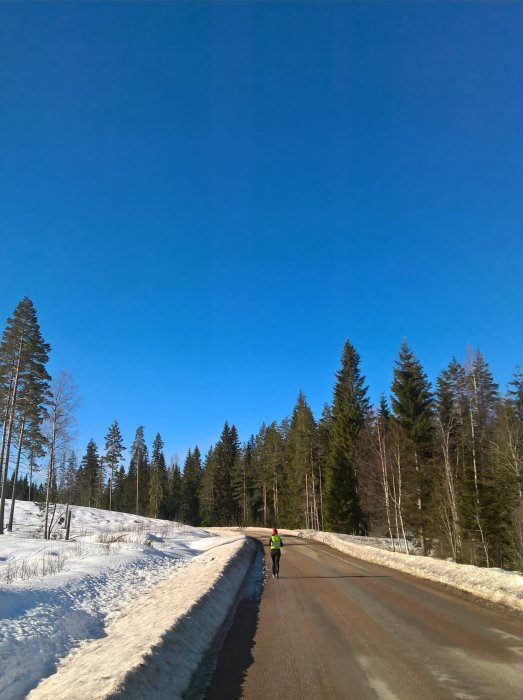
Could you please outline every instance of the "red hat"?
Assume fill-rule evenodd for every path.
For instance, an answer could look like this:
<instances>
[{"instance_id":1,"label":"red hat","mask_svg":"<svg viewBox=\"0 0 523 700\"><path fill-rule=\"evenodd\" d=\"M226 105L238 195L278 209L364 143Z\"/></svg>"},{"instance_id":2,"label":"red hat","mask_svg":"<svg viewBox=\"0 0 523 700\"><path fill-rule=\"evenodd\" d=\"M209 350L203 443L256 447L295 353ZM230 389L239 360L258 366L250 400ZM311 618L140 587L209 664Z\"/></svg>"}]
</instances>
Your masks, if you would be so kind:
<instances>
[{"instance_id":1,"label":"red hat","mask_svg":"<svg viewBox=\"0 0 523 700\"><path fill-rule=\"evenodd\" d=\"M278 533L277 529L275 528L273 528L272 533L273 535Z\"/></svg>"}]
</instances>

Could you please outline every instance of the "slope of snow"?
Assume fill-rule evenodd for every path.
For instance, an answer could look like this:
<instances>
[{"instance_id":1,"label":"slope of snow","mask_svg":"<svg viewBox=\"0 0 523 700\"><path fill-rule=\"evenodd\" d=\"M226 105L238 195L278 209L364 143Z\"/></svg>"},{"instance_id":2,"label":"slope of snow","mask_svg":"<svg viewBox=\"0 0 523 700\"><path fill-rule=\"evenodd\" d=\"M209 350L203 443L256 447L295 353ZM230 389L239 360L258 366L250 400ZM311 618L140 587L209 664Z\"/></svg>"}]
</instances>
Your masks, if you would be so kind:
<instances>
[{"instance_id":1,"label":"slope of snow","mask_svg":"<svg viewBox=\"0 0 523 700\"><path fill-rule=\"evenodd\" d=\"M226 539L213 549L163 581L146 596L134 602L107 626L105 637L84 643L59 666L57 673L42 682L28 697L32 700L69 700L73 685L82 688L82 697L94 700L110 697L141 698L180 698L188 686L200 660L223 622L240 586L250 562L244 550L253 547L245 537L236 535L233 539Z\"/></svg>"},{"instance_id":2,"label":"slope of snow","mask_svg":"<svg viewBox=\"0 0 523 700\"><path fill-rule=\"evenodd\" d=\"M169 522L94 509L75 507L73 511L70 542L62 539L46 541L35 537L41 527L38 506L29 502L17 503L14 529L0 538L0 698L10 700L22 698L44 678L55 672L57 663L86 640L98 640L106 636L110 625L146 594L156 590L157 585L189 570L196 580L197 567L190 564L201 559L208 589L214 585L209 570L223 571L227 559L235 556L235 551L223 549L224 541L246 541L236 533L223 540L203 530ZM190 611L197 596L189 586L179 586L175 597L177 606ZM188 658L181 658L181 664L188 663ZM208 556L213 564L205 563Z\"/></svg>"}]
</instances>

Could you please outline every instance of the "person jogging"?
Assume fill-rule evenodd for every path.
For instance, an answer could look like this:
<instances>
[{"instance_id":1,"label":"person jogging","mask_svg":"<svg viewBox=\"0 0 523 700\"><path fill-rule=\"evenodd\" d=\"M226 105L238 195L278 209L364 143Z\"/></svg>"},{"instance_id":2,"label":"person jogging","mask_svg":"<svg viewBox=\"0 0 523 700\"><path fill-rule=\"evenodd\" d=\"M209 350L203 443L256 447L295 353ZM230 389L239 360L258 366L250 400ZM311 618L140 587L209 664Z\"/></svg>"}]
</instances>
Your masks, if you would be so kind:
<instances>
[{"instance_id":1,"label":"person jogging","mask_svg":"<svg viewBox=\"0 0 523 700\"><path fill-rule=\"evenodd\" d=\"M273 578L279 578L279 566L281 554L281 547L283 547L283 543L280 537L276 528L273 528L271 537L270 542L270 547L272 562L272 572Z\"/></svg>"}]
</instances>

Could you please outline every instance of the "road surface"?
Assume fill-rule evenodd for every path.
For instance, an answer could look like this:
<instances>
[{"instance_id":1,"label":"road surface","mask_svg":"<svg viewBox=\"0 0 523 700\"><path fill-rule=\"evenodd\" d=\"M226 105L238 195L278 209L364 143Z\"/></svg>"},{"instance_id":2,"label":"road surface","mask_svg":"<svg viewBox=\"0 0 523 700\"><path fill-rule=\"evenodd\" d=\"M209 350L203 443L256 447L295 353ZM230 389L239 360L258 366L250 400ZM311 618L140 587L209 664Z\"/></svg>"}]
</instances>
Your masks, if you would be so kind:
<instances>
[{"instance_id":1,"label":"road surface","mask_svg":"<svg viewBox=\"0 0 523 700\"><path fill-rule=\"evenodd\" d=\"M502 700L523 700L523 627L521 617L463 597L406 574L355 559L313 541L285 537L279 580L270 578L270 555L265 545L267 578L260 600L248 599L241 603L222 648L206 700L279 700L335 699L352 700L432 700L448 698ZM269 536L258 537L266 546Z\"/></svg>"}]
</instances>

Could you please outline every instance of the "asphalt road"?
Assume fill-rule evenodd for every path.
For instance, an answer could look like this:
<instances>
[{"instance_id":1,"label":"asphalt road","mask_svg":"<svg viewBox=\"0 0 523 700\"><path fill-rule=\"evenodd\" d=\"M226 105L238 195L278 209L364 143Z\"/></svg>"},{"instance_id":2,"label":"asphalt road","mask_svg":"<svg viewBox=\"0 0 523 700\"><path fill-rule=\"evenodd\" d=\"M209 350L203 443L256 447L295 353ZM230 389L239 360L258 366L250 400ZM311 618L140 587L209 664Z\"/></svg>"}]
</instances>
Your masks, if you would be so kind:
<instances>
[{"instance_id":1,"label":"asphalt road","mask_svg":"<svg viewBox=\"0 0 523 700\"><path fill-rule=\"evenodd\" d=\"M523 620L518 616L457 595L432 584L396 571L357 560L315 542L283 537L284 542L279 581L267 575L260 600L248 599L241 603L223 646L207 696L207 700L231 700L242 697L250 700L335 699L426 700L446 698L502 700L523 699ZM270 569L270 556L265 546L267 573ZM266 535L260 538L266 544Z\"/></svg>"}]
</instances>

